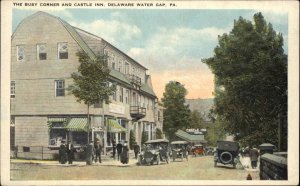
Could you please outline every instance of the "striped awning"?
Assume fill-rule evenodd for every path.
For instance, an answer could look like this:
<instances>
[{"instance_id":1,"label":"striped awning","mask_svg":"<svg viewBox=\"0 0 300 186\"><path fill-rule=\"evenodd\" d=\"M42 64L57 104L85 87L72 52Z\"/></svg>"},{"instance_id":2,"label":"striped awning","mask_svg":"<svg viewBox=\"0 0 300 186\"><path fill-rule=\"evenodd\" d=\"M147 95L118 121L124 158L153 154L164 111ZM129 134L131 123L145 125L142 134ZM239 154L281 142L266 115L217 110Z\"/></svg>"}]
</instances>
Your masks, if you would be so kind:
<instances>
[{"instance_id":1,"label":"striped awning","mask_svg":"<svg viewBox=\"0 0 300 186\"><path fill-rule=\"evenodd\" d=\"M47 123L49 129L51 129L53 127L53 123L58 122L62 122L63 124L63 126L65 126L67 122L67 118L63 117L49 117Z\"/></svg>"},{"instance_id":2,"label":"striped awning","mask_svg":"<svg viewBox=\"0 0 300 186\"><path fill-rule=\"evenodd\" d=\"M68 131L83 132L87 132L88 130L88 125L87 118L71 118L69 122L66 127L66 128Z\"/></svg>"},{"instance_id":3,"label":"striped awning","mask_svg":"<svg viewBox=\"0 0 300 186\"><path fill-rule=\"evenodd\" d=\"M116 120L112 119L108 119L107 128L107 132L115 133L126 132L127 130L127 129L121 126Z\"/></svg>"}]
</instances>

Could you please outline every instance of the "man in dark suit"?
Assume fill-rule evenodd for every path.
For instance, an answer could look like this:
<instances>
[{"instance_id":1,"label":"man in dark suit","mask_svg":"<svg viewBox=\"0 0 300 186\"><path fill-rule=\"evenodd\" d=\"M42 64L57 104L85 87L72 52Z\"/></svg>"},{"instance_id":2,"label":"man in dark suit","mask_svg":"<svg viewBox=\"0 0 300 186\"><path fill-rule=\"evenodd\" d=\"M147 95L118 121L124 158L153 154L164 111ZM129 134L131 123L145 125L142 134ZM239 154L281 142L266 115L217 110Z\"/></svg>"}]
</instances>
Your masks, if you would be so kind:
<instances>
[{"instance_id":1,"label":"man in dark suit","mask_svg":"<svg viewBox=\"0 0 300 186\"><path fill-rule=\"evenodd\" d=\"M74 159L75 148L74 147L72 143L70 142L72 141L68 141L67 148L68 162L70 164L72 164Z\"/></svg>"},{"instance_id":2,"label":"man in dark suit","mask_svg":"<svg viewBox=\"0 0 300 186\"><path fill-rule=\"evenodd\" d=\"M137 158L137 156L140 151L140 146L135 142L134 148L135 158L136 160Z\"/></svg>"},{"instance_id":3,"label":"man in dark suit","mask_svg":"<svg viewBox=\"0 0 300 186\"><path fill-rule=\"evenodd\" d=\"M101 160L101 158L102 146L99 140L98 139L95 145L95 156L96 154L95 159L95 163L97 163L97 159L99 158L99 163L103 162Z\"/></svg>"},{"instance_id":4,"label":"man in dark suit","mask_svg":"<svg viewBox=\"0 0 300 186\"><path fill-rule=\"evenodd\" d=\"M118 156L118 161L120 158L120 156L122 152L123 146L121 143L121 142L120 140L116 147Z\"/></svg>"}]
</instances>

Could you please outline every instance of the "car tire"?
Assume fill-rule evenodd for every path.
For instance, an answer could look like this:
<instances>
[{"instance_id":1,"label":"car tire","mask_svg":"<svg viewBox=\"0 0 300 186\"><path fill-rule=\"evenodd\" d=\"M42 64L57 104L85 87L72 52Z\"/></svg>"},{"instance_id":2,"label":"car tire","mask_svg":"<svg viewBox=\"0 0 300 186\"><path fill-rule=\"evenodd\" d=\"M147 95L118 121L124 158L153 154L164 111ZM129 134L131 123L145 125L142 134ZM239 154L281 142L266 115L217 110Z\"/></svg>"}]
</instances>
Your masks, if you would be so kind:
<instances>
[{"instance_id":1,"label":"car tire","mask_svg":"<svg viewBox=\"0 0 300 186\"><path fill-rule=\"evenodd\" d=\"M220 159L222 163L226 164L230 163L233 159L233 158L232 154L227 151L225 151L220 154ZM229 159L228 160L224 159L224 156L229 156Z\"/></svg>"}]
</instances>

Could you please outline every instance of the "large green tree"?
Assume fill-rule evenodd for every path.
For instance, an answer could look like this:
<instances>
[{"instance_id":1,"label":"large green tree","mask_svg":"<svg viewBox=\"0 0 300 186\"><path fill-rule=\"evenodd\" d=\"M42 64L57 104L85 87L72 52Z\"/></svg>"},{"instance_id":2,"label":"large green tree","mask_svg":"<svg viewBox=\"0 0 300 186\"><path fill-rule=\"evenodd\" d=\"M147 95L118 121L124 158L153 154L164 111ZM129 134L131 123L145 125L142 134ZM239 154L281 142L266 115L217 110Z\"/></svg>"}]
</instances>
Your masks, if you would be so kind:
<instances>
[{"instance_id":1,"label":"large green tree","mask_svg":"<svg viewBox=\"0 0 300 186\"><path fill-rule=\"evenodd\" d=\"M110 86L108 80L110 71L107 65L107 56L101 55L99 54L92 57L87 54L87 53L83 51L79 51L77 54L79 61L78 72L72 72L71 76L73 80L73 84L68 87L68 91L76 97L78 102L82 102L87 105L87 113L89 119L89 111L91 105L98 103L102 104L105 101L107 104L109 101L109 97L115 90L115 86ZM91 128L90 125L90 118L88 121L88 132ZM89 142L89 135L88 140Z\"/></svg>"},{"instance_id":2,"label":"large green tree","mask_svg":"<svg viewBox=\"0 0 300 186\"><path fill-rule=\"evenodd\" d=\"M188 105L185 104L185 96L187 95L187 91L184 86L180 83L179 82L171 81L165 87L165 91L163 94L162 102L165 109L164 112L164 131L166 135L166 136L169 140L173 140L175 137L175 132L179 129L186 129L188 126L190 122L190 114L191 112Z\"/></svg>"},{"instance_id":3,"label":"large green tree","mask_svg":"<svg viewBox=\"0 0 300 186\"><path fill-rule=\"evenodd\" d=\"M241 17L234 21L234 26L231 32L218 37L219 42L218 46L214 49L214 56L204 60L215 75L215 82L216 86L215 95L215 107L214 111L217 116L219 121L223 121L226 132L235 135L236 139L243 143L248 145L254 144L258 145L264 142L269 142L279 146L283 146L282 150L286 149L287 133L287 57L284 53L283 46L283 38L281 33L276 33L271 24L266 22L262 14L256 13L252 22ZM278 138L278 131L280 131L281 138ZM283 139L280 144L279 139Z\"/></svg>"}]
</instances>

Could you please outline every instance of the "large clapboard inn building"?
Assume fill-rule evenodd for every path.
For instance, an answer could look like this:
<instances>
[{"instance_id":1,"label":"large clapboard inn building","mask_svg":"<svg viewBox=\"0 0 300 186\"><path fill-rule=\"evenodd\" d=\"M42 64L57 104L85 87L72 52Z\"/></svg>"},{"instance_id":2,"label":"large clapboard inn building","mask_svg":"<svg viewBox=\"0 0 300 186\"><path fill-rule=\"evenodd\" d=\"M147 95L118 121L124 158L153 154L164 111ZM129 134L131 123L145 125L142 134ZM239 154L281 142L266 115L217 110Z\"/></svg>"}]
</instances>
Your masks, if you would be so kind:
<instances>
[{"instance_id":1,"label":"large clapboard inn building","mask_svg":"<svg viewBox=\"0 0 300 186\"><path fill-rule=\"evenodd\" d=\"M84 103L78 103L73 95L69 94L66 88L73 83L71 73L76 72L79 64L76 53L81 50L92 56L99 53L108 55L108 63L111 70L109 81L118 85L116 91L110 98L111 102L107 104L96 104L91 106L90 111L91 130L90 137L101 140L107 150L112 144L112 140L121 141L129 141L130 131L134 131L137 142L141 144L142 131L146 132L149 139L155 139L156 128L162 129L162 111L157 103L157 98L153 90L150 75L145 74L148 69L103 39L79 28L74 27L58 17L42 12L38 12L22 20L11 37L11 125L14 129L14 136L12 140L15 146L22 147L24 151L30 152L30 148L41 146L56 150L60 145L62 140L70 141L77 146L86 144L88 136L87 107Z\"/></svg>"}]
</instances>

